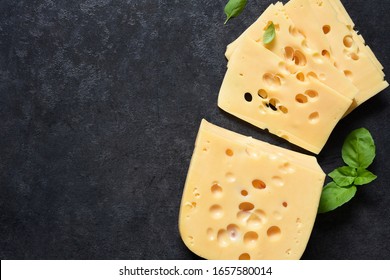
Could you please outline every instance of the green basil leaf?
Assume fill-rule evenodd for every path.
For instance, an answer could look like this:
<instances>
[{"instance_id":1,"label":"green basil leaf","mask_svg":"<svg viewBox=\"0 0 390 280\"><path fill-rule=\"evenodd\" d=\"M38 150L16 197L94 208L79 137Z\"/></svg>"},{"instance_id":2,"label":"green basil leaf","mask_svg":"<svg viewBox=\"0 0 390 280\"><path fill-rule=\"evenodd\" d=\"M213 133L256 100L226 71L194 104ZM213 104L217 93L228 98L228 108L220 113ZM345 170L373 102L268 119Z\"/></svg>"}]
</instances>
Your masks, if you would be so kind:
<instances>
[{"instance_id":1,"label":"green basil leaf","mask_svg":"<svg viewBox=\"0 0 390 280\"><path fill-rule=\"evenodd\" d=\"M224 9L224 11L227 17L226 21L223 23L225 24L231 19L229 18L237 17L244 9L247 3L247 0L229 0Z\"/></svg>"},{"instance_id":2,"label":"green basil leaf","mask_svg":"<svg viewBox=\"0 0 390 280\"><path fill-rule=\"evenodd\" d=\"M357 176L354 181L354 184L357 185L362 185L367 184L373 181L377 178L377 176L371 172L363 168L358 168L357 171Z\"/></svg>"},{"instance_id":3,"label":"green basil leaf","mask_svg":"<svg viewBox=\"0 0 390 280\"><path fill-rule=\"evenodd\" d=\"M273 23L274 22L271 22L265 31L263 37L263 44L268 44L272 42L274 40L275 36L275 27Z\"/></svg>"},{"instance_id":4,"label":"green basil leaf","mask_svg":"<svg viewBox=\"0 0 390 280\"><path fill-rule=\"evenodd\" d=\"M351 186L353 187L347 188L339 187L335 182L331 182L323 188L318 209L318 213L323 213L331 211L344 204L353 198L357 190L356 186Z\"/></svg>"},{"instance_id":5,"label":"green basil leaf","mask_svg":"<svg viewBox=\"0 0 390 280\"><path fill-rule=\"evenodd\" d=\"M345 187L351 185L354 181L358 174L357 173L356 168L355 168L348 166L344 166L336 169L330 173L328 174L334 181L337 185L341 187Z\"/></svg>"},{"instance_id":6,"label":"green basil leaf","mask_svg":"<svg viewBox=\"0 0 390 280\"><path fill-rule=\"evenodd\" d=\"M348 135L343 145L342 150L342 157L345 163L352 167L359 168L367 168L373 161L375 157L375 146L374 141L369 131L365 128L361 128L353 131Z\"/></svg>"}]
</instances>

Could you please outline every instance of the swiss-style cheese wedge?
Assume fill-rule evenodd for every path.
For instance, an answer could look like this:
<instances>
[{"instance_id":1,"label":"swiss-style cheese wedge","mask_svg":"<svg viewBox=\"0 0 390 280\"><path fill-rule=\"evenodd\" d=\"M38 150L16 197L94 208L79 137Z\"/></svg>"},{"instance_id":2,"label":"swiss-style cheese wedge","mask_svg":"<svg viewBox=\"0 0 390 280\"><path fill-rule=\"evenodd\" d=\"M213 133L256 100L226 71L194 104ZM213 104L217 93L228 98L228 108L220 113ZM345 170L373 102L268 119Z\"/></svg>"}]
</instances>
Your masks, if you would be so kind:
<instances>
[{"instance_id":1,"label":"swiss-style cheese wedge","mask_svg":"<svg viewBox=\"0 0 390 280\"><path fill-rule=\"evenodd\" d=\"M299 80L285 68L286 62L267 49L263 45L248 37L243 37L232 56L219 93L218 106L225 111L262 129L267 129L272 133L314 153L319 153L325 144L334 127L344 114L351 104L351 100L314 79Z\"/></svg>"},{"instance_id":2,"label":"swiss-style cheese wedge","mask_svg":"<svg viewBox=\"0 0 390 280\"><path fill-rule=\"evenodd\" d=\"M229 131L203 120L200 126L183 193L179 217L179 229L181 237L188 248L201 257L208 259L300 259L307 245L316 216L325 175L314 157L298 153Z\"/></svg>"},{"instance_id":3,"label":"swiss-style cheese wedge","mask_svg":"<svg viewBox=\"0 0 390 280\"><path fill-rule=\"evenodd\" d=\"M317 51L310 48L312 39L317 41L319 37L326 41L326 36L322 33L318 33L316 38L306 38L301 31L296 28L294 24L286 13L282 3L279 2L274 5L270 5L254 23L238 38L228 46L225 54L227 58L230 58L235 49L242 41L245 36L248 36L261 44L266 27L270 24L268 23L272 21L276 28L276 38L271 44L263 45L268 49L281 58L285 60L287 69L299 79L304 80L309 76L317 78L323 83L347 97L353 99L359 91L344 74L335 67L331 61L327 59L323 59L323 55ZM325 57L328 54L324 53Z\"/></svg>"},{"instance_id":4,"label":"swiss-style cheese wedge","mask_svg":"<svg viewBox=\"0 0 390 280\"><path fill-rule=\"evenodd\" d=\"M352 29L350 18L346 16L342 9L340 8L341 2L338 3L334 0L291 0L285 5L287 13L291 18L298 29L302 30L306 37L311 38L322 32L326 35L329 43L329 47L323 46L325 50L331 49L330 55L335 62L337 68L344 72L345 74L359 90L352 108L350 110L355 108L387 87L388 83L384 79L384 73L381 71L382 67L370 49L364 43L364 39ZM315 20L311 21L311 28L307 28L308 23L307 19L314 16ZM330 1L334 1L333 6ZM339 9L335 9L336 5Z\"/></svg>"}]
</instances>

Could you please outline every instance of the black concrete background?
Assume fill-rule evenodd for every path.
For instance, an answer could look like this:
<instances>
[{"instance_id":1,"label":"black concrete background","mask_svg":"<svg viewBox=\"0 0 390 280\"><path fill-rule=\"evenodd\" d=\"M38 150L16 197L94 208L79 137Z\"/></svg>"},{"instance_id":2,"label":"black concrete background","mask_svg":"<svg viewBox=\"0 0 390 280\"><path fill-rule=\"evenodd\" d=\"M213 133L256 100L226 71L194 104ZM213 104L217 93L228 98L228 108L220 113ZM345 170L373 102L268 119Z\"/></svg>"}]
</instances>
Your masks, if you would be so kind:
<instances>
[{"instance_id":1,"label":"black concrete background","mask_svg":"<svg viewBox=\"0 0 390 280\"><path fill-rule=\"evenodd\" d=\"M223 26L225 0L174 1L156 0L134 1L91 0L73 1L35 0L2 0L0 5L0 259L198 259L184 245L179 236L177 224L180 199L199 124L202 118L228 129L298 151L297 147L228 115L217 108L217 94L226 70L225 47L250 25L272 0L251 0L241 16ZM364 104L339 123L317 160L327 173L342 164L340 152L343 139L353 129L366 126L371 132L377 144L377 157L370 170L379 176L370 186L361 187L352 202L331 213L319 215L303 259L390 259L389 104L390 98L388 89ZM390 66L389 17L390 1L376 0L343 0L357 26L387 71Z\"/></svg>"}]
</instances>

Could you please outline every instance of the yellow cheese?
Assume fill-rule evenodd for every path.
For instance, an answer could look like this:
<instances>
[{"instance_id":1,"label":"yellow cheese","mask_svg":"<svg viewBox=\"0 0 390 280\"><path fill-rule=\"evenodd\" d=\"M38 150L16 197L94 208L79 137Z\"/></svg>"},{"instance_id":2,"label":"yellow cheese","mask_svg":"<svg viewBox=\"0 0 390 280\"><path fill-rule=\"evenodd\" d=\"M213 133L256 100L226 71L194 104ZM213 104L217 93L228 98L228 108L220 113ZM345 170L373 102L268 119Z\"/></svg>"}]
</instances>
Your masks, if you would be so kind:
<instances>
[{"instance_id":1,"label":"yellow cheese","mask_svg":"<svg viewBox=\"0 0 390 280\"><path fill-rule=\"evenodd\" d=\"M336 10L337 14L337 19L342 22L347 26L347 28L351 30L354 29L355 25L350 16L343 5L340 0L330 0L329 2L331 3L332 7ZM383 67L374 54L368 45L365 45L366 51L367 51L367 55L371 58L371 60L376 66L379 70L383 70ZM365 41L363 37L356 32L352 32L353 39L356 41L359 40L363 44L365 44Z\"/></svg>"},{"instance_id":2,"label":"yellow cheese","mask_svg":"<svg viewBox=\"0 0 390 280\"><path fill-rule=\"evenodd\" d=\"M306 37L311 38L319 33L325 33L329 43L329 48L323 47L331 50L330 55L336 63L337 68L344 72L345 74L360 91L355 98L355 103L351 109L353 109L361 104L387 87L388 83L384 79L384 73L381 71L382 67L375 57L372 52L364 43L364 39L352 29L350 17L349 19L340 7L341 3L336 2L332 5L329 0L291 0L285 5L287 13L292 19L294 23L300 30L304 30ZM308 22L308 18L314 16L316 20L310 22L312 28L307 29ZM335 9L336 5L339 9Z\"/></svg>"},{"instance_id":3,"label":"yellow cheese","mask_svg":"<svg viewBox=\"0 0 390 280\"><path fill-rule=\"evenodd\" d=\"M250 123L260 128L267 129L272 133L314 153L319 153L324 145L335 126L351 104L351 100L314 79L306 79L302 81L288 71L284 60L279 58L260 43L256 42L248 37L243 37L232 56L219 93L218 106L229 113Z\"/></svg>"},{"instance_id":4,"label":"yellow cheese","mask_svg":"<svg viewBox=\"0 0 390 280\"><path fill-rule=\"evenodd\" d=\"M179 231L184 242L190 250L201 257L208 259L299 259L304 252L314 224L325 175L314 157L294 152L226 130L203 120L200 126L183 193L179 217Z\"/></svg>"},{"instance_id":5,"label":"yellow cheese","mask_svg":"<svg viewBox=\"0 0 390 280\"><path fill-rule=\"evenodd\" d=\"M322 53L314 49L310 48L312 40L318 41L323 40L327 43L325 35L322 32L317 34L315 38L307 38L300 30L296 28L284 9L283 4L279 2L274 5L270 5L258 19L243 34L227 47L226 56L228 59L246 35L261 43L266 28L272 20L276 28L276 36L274 41L270 44L264 46L281 58L285 59L287 69L293 74L302 79L306 79L310 76L318 79L323 83L349 98L354 98L359 91L344 74L344 73L335 68L332 61L322 58L330 54L327 52Z\"/></svg>"},{"instance_id":6,"label":"yellow cheese","mask_svg":"<svg viewBox=\"0 0 390 280\"><path fill-rule=\"evenodd\" d=\"M333 7L337 12L338 20L345 23L346 25L352 27L350 28L354 28L354 24L355 25L350 16L343 5L340 0L331 0L330 2ZM321 3L319 2L318 2L319 4Z\"/></svg>"}]
</instances>

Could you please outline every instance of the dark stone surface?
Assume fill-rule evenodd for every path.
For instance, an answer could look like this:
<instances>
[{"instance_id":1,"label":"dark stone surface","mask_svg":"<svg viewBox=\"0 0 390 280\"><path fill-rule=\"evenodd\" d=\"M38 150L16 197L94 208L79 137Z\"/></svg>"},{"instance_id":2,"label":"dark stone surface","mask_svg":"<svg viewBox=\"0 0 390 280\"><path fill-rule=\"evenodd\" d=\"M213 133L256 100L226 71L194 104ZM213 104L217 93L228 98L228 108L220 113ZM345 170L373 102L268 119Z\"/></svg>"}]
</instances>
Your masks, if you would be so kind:
<instances>
[{"instance_id":1,"label":"dark stone surface","mask_svg":"<svg viewBox=\"0 0 390 280\"><path fill-rule=\"evenodd\" d=\"M217 109L217 95L226 69L225 46L237 37L272 1L250 1L242 15L224 26L223 0L171 1L155 0L137 1L85 0L81 1L29 0L2 0L0 7L0 259L198 259L182 244L177 227L179 205L196 135L201 118L232 130L288 148L299 150L285 141L253 127ZM386 90L359 108L339 123L318 159L326 173L341 164L340 152L342 141L350 130L360 127L368 127L376 141L378 153L371 169L379 178L369 186L360 188L352 202L334 212L318 216L304 259L390 259L389 104L389 90ZM362 34L387 70L390 61L388 12L390 8L390 1L343 0Z\"/></svg>"}]
</instances>

